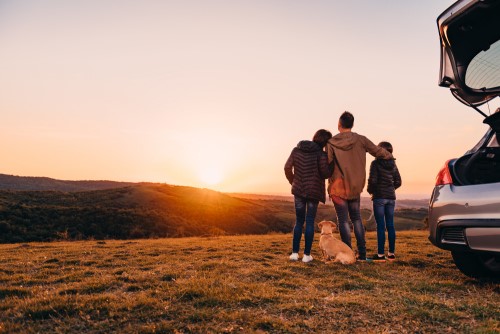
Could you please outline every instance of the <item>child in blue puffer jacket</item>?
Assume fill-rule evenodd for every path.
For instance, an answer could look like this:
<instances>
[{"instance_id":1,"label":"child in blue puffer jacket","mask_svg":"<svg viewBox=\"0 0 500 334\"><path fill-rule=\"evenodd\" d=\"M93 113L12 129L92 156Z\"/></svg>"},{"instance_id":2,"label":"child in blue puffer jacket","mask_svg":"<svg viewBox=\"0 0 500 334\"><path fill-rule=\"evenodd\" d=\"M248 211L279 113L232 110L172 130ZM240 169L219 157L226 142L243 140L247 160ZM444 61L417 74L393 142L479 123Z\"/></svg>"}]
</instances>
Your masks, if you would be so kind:
<instances>
[{"instance_id":1,"label":"child in blue puffer jacket","mask_svg":"<svg viewBox=\"0 0 500 334\"><path fill-rule=\"evenodd\" d=\"M395 260L395 244L396 236L394 224L394 213L396 197L395 190L400 187L402 183L400 175L394 159L387 160L381 159L375 159L370 166L370 170L367 191L372 195L373 207L373 211L377 226L377 233L378 253L372 257L374 262L385 262L386 259L384 255L385 243L385 230L387 229L389 247L387 259L391 261ZM392 153L393 149L392 145L388 142L383 141L377 145Z\"/></svg>"}]
</instances>

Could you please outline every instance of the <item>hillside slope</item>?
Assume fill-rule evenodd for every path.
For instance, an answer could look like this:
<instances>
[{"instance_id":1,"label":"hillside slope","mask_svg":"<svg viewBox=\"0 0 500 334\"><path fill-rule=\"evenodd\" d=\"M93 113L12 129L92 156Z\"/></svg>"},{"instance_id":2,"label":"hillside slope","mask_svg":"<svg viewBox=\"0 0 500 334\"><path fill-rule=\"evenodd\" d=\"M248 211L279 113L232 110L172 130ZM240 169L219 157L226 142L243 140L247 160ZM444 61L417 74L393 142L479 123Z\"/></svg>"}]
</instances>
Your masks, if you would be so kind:
<instances>
[{"instance_id":1,"label":"hillside slope","mask_svg":"<svg viewBox=\"0 0 500 334\"><path fill-rule=\"evenodd\" d=\"M118 188L132 185L133 183L126 182L104 181L75 181L59 180L46 177L31 177L0 174L0 190L36 191L61 191L66 192L99 190L106 189Z\"/></svg>"},{"instance_id":2,"label":"hillside slope","mask_svg":"<svg viewBox=\"0 0 500 334\"><path fill-rule=\"evenodd\" d=\"M0 242L15 242L92 239L123 239L238 234L263 234L271 232L290 232L295 222L295 214L294 205L289 196L273 196L242 194L226 194L205 189L149 183L127 183L108 181L64 181L47 178L11 176L0 174ZM404 201L398 201L398 207L404 208L396 211L396 225L398 230L418 229L423 227L422 221L427 214L426 208L405 208ZM316 220L335 220L335 211L330 201L328 204L319 206ZM363 219L368 220L372 212L366 205L362 212ZM375 230L375 224L373 219L366 222L367 230Z\"/></svg>"},{"instance_id":3,"label":"hillside slope","mask_svg":"<svg viewBox=\"0 0 500 334\"><path fill-rule=\"evenodd\" d=\"M236 193L226 193L233 197L253 200L280 201L284 201L293 202L294 198L293 195L272 195L258 194ZM406 199L403 197L398 195L397 204L397 209L420 209L424 208L427 209L429 202L429 198L419 199ZM372 201L370 197L361 196L361 200L360 204L362 208L371 210L372 206ZM327 201L327 205L333 206L333 203L331 201Z\"/></svg>"},{"instance_id":4,"label":"hillside slope","mask_svg":"<svg viewBox=\"0 0 500 334\"><path fill-rule=\"evenodd\" d=\"M243 199L237 199L221 193L205 189L157 184L137 184L130 187L86 192L26 191L0 191L0 242L45 241L57 239L97 239L114 238L118 239L158 237L173 237L203 235L238 234L262 234L274 231L279 232L290 231L293 221L285 221L263 204Z\"/></svg>"}]
</instances>

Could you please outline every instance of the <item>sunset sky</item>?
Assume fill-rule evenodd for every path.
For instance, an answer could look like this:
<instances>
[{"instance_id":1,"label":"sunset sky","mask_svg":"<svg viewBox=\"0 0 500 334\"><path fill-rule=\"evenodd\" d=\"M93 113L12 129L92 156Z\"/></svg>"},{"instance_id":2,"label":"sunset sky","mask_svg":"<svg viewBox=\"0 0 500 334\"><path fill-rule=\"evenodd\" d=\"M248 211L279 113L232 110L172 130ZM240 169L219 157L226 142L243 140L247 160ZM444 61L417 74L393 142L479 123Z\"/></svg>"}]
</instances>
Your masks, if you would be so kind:
<instances>
[{"instance_id":1,"label":"sunset sky","mask_svg":"<svg viewBox=\"0 0 500 334\"><path fill-rule=\"evenodd\" d=\"M311 139L316 129L325 128L336 132L338 117L346 109L355 115L354 131L365 135L376 143L384 139L392 142L403 182L398 198L429 197L438 170L447 159L459 156L476 143L487 129L478 113L456 101L449 91L437 86L439 63L439 40L435 20L454 0L403 1L399 0L309 1L282 0L222 1L199 0L165 1L88 0L58 1L0 0L0 173L27 176L43 176L68 180L148 181L208 188L232 192L289 194L290 187L283 173L283 166L292 148L302 139Z\"/></svg>"}]
</instances>

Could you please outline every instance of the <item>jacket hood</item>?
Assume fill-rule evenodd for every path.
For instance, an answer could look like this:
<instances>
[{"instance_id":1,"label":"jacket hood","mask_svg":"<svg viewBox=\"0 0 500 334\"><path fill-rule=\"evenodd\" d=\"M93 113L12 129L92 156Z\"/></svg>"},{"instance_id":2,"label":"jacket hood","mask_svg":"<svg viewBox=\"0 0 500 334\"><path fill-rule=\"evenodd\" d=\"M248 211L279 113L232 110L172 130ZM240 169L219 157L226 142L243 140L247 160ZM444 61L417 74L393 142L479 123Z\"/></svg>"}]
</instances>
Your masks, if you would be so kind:
<instances>
[{"instance_id":1,"label":"jacket hood","mask_svg":"<svg viewBox=\"0 0 500 334\"><path fill-rule=\"evenodd\" d=\"M387 160L383 159L377 159L378 164L383 168L387 170L393 170L395 167L395 161L392 159Z\"/></svg>"},{"instance_id":2,"label":"jacket hood","mask_svg":"<svg viewBox=\"0 0 500 334\"><path fill-rule=\"evenodd\" d=\"M358 140L358 136L356 133L352 132L345 132L341 133L338 133L328 141L336 148L346 151L350 150Z\"/></svg>"},{"instance_id":3,"label":"jacket hood","mask_svg":"<svg viewBox=\"0 0 500 334\"><path fill-rule=\"evenodd\" d=\"M313 152L320 151L321 149L321 147L319 145L312 141L307 140L303 140L298 143L297 148L305 152Z\"/></svg>"}]
</instances>

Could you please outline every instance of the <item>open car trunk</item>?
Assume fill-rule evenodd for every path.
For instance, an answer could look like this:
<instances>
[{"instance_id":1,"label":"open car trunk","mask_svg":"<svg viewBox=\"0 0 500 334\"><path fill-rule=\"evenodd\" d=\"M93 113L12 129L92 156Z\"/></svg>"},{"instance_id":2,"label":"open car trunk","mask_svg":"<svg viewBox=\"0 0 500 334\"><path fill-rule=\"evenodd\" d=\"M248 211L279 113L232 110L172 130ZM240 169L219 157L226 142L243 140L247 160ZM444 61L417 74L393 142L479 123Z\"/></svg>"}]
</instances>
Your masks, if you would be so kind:
<instances>
[{"instance_id":1,"label":"open car trunk","mask_svg":"<svg viewBox=\"0 0 500 334\"><path fill-rule=\"evenodd\" d=\"M453 95L462 102L472 107L477 107L500 95L500 0L459 0L442 13L437 20L441 42L441 63L439 85L450 89Z\"/></svg>"},{"instance_id":2,"label":"open car trunk","mask_svg":"<svg viewBox=\"0 0 500 334\"><path fill-rule=\"evenodd\" d=\"M500 182L500 147L486 147L480 149L474 153L466 155L458 159L453 165L454 183L458 185L470 185L492 183Z\"/></svg>"}]
</instances>

